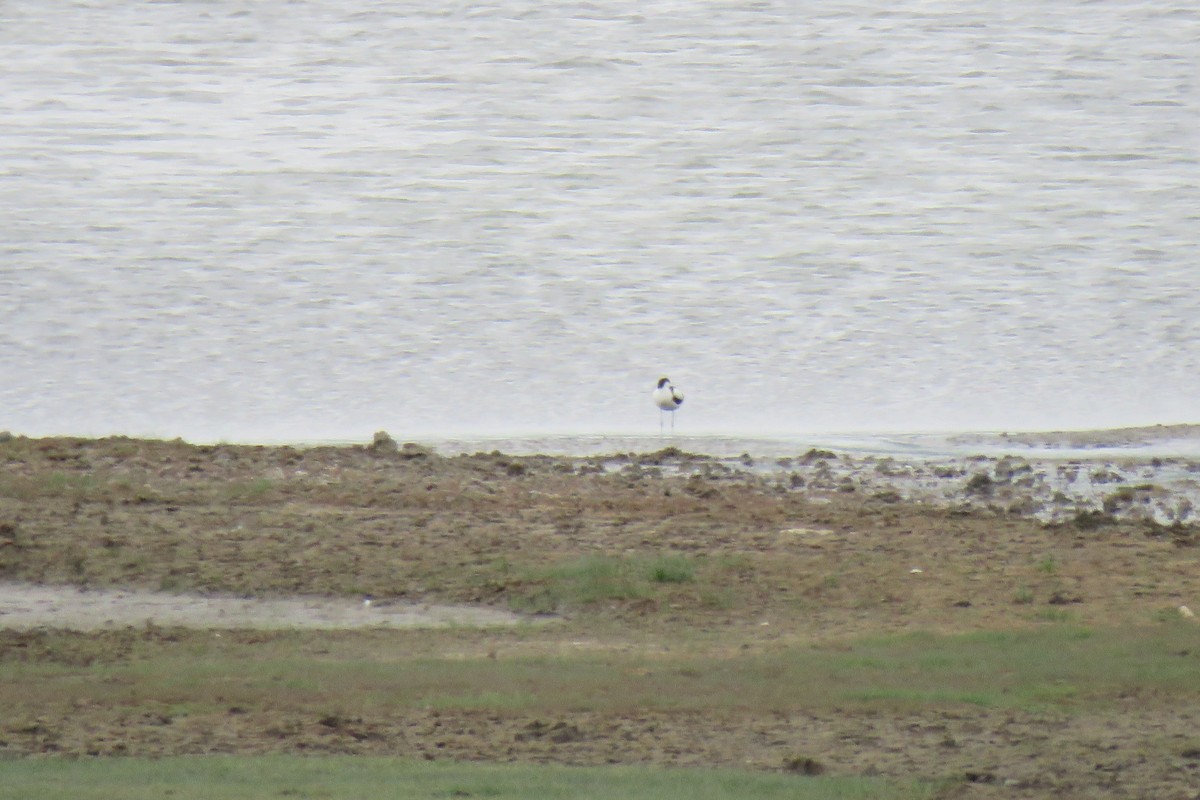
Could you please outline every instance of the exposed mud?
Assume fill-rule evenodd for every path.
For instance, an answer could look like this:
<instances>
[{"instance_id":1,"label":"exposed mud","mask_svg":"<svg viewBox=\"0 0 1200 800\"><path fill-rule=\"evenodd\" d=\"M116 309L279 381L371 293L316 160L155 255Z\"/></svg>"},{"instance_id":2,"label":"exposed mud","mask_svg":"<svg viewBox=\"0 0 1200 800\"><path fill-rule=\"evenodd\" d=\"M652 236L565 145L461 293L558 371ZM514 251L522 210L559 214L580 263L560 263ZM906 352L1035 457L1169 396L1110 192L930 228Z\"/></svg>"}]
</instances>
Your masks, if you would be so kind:
<instances>
[{"instance_id":1,"label":"exposed mud","mask_svg":"<svg viewBox=\"0 0 1200 800\"><path fill-rule=\"evenodd\" d=\"M109 589L93 589L0 582L0 627L19 629L54 627L82 631L145 625L238 629L347 629L377 627L425 628L451 626L481 627L515 625L530 618L498 609L410 602L394 603L316 597L258 598Z\"/></svg>"},{"instance_id":2,"label":"exposed mud","mask_svg":"<svg viewBox=\"0 0 1200 800\"><path fill-rule=\"evenodd\" d=\"M547 611L563 615L535 643L542 651L572 647L594 627L603 646L643 648L690 631L729 652L911 630L958 632L1070 623L1147 625L1200 606L1200 555L1194 509L1200 464L1185 457L1034 458L998 455L905 459L812 450L768 458L699 456L676 450L569 458L482 453L449 457L382 437L372 445L319 448L211 446L129 440L12 439L0 442L0 579L44 599L1 602L0 627L55 626L85 629L77 606L93 604L89 619L120 620L109 601L121 596L135 603L134 624L240 627L249 607L294 609L288 625L317 627L398 622L427 604L469 606L491 622ZM531 716L434 710L321 718L268 708L232 708L222 716L131 716L123 702L60 709L0 727L0 748L11 754L155 754L221 752L343 752L572 763L706 764L906 777L959 776L947 797L1195 798L1200 784L1199 711L1164 698L1146 707L1138 704L1082 714L1007 712L984 709L790 715L699 714ZM632 559L681 554L696 570L695 581L653 583L644 591L589 600L556 595L549 567L596 555ZM3 657L39 657L23 644ZM173 595L175 617L154 603Z\"/></svg>"}]
</instances>

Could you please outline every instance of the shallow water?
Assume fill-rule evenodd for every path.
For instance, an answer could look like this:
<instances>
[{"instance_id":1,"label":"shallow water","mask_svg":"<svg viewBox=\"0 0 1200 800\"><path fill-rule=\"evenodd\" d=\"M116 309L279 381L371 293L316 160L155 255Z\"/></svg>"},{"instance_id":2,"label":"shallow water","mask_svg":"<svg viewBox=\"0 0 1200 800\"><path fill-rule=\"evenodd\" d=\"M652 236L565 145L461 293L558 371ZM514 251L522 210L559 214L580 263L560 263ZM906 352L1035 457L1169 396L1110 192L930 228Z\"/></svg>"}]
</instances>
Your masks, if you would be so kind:
<instances>
[{"instance_id":1,"label":"shallow water","mask_svg":"<svg viewBox=\"0 0 1200 800\"><path fill-rule=\"evenodd\" d=\"M1200 13L1186 4L982 2L877 6L841 0L814 11L785 3L409 3L129 3L14 1L0 9L0 53L6 66L0 133L0 427L27 434L110 433L243 440L363 439L382 427L403 438L658 432L648 390L666 373L688 392L675 424L679 435L808 436L831 431L993 430L1092 427L1196 420L1200 383L1200 321L1194 293L1200 198L1195 69Z\"/></svg>"},{"instance_id":2,"label":"shallow water","mask_svg":"<svg viewBox=\"0 0 1200 800\"><path fill-rule=\"evenodd\" d=\"M639 480L647 471L721 480L749 472L775 484L778 492L805 491L811 503L829 502L829 494L849 494L883 504L903 501L934 507L1031 517L1050 524L1071 523L1084 530L1124 519L1160 526L1194 525L1200 502L1200 437L1193 426L1185 428L1057 433L1048 434L861 437L832 436L806 444L800 440L691 437L652 449L649 440L605 437L595 439L565 438L503 442L503 452L537 454L574 448L574 453L590 457L588 468ZM439 450L450 453L479 451L483 442L441 442Z\"/></svg>"},{"instance_id":3,"label":"shallow water","mask_svg":"<svg viewBox=\"0 0 1200 800\"><path fill-rule=\"evenodd\" d=\"M853 457L875 457L907 459L1017 456L1054 461L1081 459L1089 461L1166 458L1200 458L1200 425L1181 425L1135 428L1028 433L936 433L816 434L783 436L687 435L646 436L588 435L502 436L422 439L422 443L447 456L496 451L516 455L606 456L620 454L642 454L670 448L685 453L724 458L790 458L803 455L810 450L826 450Z\"/></svg>"}]
</instances>

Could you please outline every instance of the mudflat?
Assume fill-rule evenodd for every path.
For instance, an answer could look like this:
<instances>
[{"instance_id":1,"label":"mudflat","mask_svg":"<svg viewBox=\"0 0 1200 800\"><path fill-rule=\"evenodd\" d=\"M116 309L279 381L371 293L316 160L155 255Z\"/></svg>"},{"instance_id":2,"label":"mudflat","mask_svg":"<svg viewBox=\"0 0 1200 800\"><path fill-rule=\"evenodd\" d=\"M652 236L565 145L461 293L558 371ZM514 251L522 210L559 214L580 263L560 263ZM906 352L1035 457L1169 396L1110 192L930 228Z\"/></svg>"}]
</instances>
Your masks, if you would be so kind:
<instances>
[{"instance_id":1,"label":"mudflat","mask_svg":"<svg viewBox=\"0 0 1200 800\"><path fill-rule=\"evenodd\" d=\"M497 452L450 456L380 435L372 445L327 447L196 445L175 441L4 438L0 452L0 664L115 668L184 652L233 658L282 647L328 661L331 649L400 665L408 658L499 664L612 653L634 692L658 662L704 673L704 662L729 665L786 652L834 652L879 637L1077 630L1169 631L1181 663L1195 666L1196 683L1138 692L1136 677L1102 700L1006 704L951 697L913 702L749 701L635 709L620 703L545 705L534 682L524 705L488 702L367 704L345 714L309 702L194 701L186 713L153 711L134 680L121 691L81 691L68 699L32 698L0 724L0 751L12 755L340 752L537 762L695 764L945 780L945 797L1189 797L1200 783L1200 628L1190 628L1200 607L1200 537L1192 512L1200 465L1185 458L1038 460L1000 456L905 461L810 450L788 458L714 458L665 449L590 457L512 456ZM258 602L292 608L294 624L266 624L239 610ZM472 610L477 616L437 617L447 607ZM123 616L120 597L142 603ZM156 603L186 615L155 614ZM98 608L84 623L77 607Z\"/></svg>"}]
</instances>

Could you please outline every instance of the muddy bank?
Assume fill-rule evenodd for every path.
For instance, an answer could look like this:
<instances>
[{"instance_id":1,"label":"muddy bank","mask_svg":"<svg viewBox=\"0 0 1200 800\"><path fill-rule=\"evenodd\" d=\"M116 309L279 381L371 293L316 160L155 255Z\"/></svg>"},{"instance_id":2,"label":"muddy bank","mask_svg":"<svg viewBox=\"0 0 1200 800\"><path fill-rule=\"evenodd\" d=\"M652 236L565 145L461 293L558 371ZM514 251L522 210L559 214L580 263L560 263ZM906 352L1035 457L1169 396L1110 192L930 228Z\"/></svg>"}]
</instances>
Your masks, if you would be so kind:
<instances>
[{"instance_id":1,"label":"muddy bank","mask_svg":"<svg viewBox=\"0 0 1200 800\"><path fill-rule=\"evenodd\" d=\"M1111 429L1033 432L814 433L802 436L704 435L677 434L657 437L622 435L553 435L514 437L487 437L472 439L434 439L424 443L440 454L450 456L497 451L520 456L550 454L584 457L623 453L647 453L667 447L718 458L735 457L747 452L759 458L789 457L815 449L857 456L890 457L908 461L972 456L1035 455L1063 459L1073 458L1200 458L1200 425L1176 424Z\"/></svg>"},{"instance_id":2,"label":"muddy bank","mask_svg":"<svg viewBox=\"0 0 1200 800\"><path fill-rule=\"evenodd\" d=\"M642 624L757 625L766 620L792 635L817 636L925 626L949 630L1027 621L1033 611L1053 601L1083 621L1141 618L1186 604L1197 608L1194 506L1200 463L1179 459L1048 462L1009 456L913 461L812 450L780 458L698 456L674 449L588 457L512 456L496 452L447 457L416 444L399 445L383 435L372 445L309 448L190 445L182 442L12 438L0 444L0 580L22 583L276 598L314 596L479 606L522 612L604 613ZM564 578L551 569L601 557L636 562L667 556L684 559L688 580L657 582L593 600L557 593Z\"/></svg>"}]
</instances>

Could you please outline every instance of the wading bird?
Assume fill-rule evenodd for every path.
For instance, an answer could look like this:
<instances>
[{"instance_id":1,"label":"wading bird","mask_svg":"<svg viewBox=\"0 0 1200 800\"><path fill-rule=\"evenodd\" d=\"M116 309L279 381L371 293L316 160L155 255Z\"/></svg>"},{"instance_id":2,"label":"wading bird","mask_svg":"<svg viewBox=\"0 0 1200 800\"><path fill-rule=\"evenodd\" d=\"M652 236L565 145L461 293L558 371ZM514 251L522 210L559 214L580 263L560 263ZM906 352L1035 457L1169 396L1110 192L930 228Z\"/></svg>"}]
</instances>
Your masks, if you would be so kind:
<instances>
[{"instance_id":1,"label":"wading bird","mask_svg":"<svg viewBox=\"0 0 1200 800\"><path fill-rule=\"evenodd\" d=\"M663 431L663 412L672 412L671 420L672 420L671 430L673 433L674 421L673 412L683 403L684 397L683 392L673 386L668 378L664 377L658 381L657 386L652 393L652 399L660 411L660 436Z\"/></svg>"}]
</instances>

